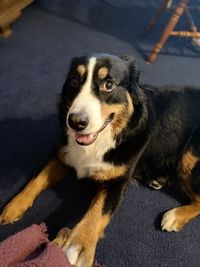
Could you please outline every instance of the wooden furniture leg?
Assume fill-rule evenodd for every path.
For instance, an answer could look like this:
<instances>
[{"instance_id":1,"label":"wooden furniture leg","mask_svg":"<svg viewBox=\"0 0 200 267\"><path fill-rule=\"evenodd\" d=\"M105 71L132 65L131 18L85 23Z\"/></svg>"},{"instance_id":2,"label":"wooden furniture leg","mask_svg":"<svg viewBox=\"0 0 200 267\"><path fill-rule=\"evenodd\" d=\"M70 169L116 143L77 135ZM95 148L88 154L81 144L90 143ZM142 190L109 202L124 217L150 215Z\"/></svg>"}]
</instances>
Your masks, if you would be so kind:
<instances>
[{"instance_id":1,"label":"wooden furniture leg","mask_svg":"<svg viewBox=\"0 0 200 267\"><path fill-rule=\"evenodd\" d=\"M21 13L23 9L34 1L35 0L0 0L0 37L4 37L5 38L11 35L12 34L11 25L19 16L20 18Z\"/></svg>"},{"instance_id":2,"label":"wooden furniture leg","mask_svg":"<svg viewBox=\"0 0 200 267\"><path fill-rule=\"evenodd\" d=\"M147 33L151 32L154 26L163 12L164 12L168 4L168 2L171 0L163 0L163 1L160 6L157 10L155 14L148 25L146 29L146 32L149 32Z\"/></svg>"},{"instance_id":3,"label":"wooden furniture leg","mask_svg":"<svg viewBox=\"0 0 200 267\"><path fill-rule=\"evenodd\" d=\"M9 37L12 33L11 24L12 23L19 17L20 17L21 13L19 10L15 10L14 12L10 12L9 14L6 14L6 19L1 21L1 18L4 16L0 16L0 38L1 36L5 38Z\"/></svg>"},{"instance_id":4,"label":"wooden furniture leg","mask_svg":"<svg viewBox=\"0 0 200 267\"><path fill-rule=\"evenodd\" d=\"M169 21L164 30L159 40L154 47L146 61L150 63L154 62L158 54L164 45L168 38L171 32L175 27L181 15L184 13L186 4L190 1L188 0L180 0L180 1Z\"/></svg>"}]
</instances>

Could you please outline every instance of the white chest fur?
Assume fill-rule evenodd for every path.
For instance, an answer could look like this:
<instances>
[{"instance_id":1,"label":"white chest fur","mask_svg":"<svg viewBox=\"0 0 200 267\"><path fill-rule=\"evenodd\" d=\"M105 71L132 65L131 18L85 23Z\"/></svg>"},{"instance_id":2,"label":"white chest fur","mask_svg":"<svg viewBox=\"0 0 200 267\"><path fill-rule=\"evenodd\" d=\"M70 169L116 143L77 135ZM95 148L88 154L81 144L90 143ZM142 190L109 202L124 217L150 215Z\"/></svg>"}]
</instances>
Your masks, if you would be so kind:
<instances>
[{"instance_id":1,"label":"white chest fur","mask_svg":"<svg viewBox=\"0 0 200 267\"><path fill-rule=\"evenodd\" d=\"M107 127L104 131L100 133L94 143L88 146L82 146L77 144L75 140L74 133L69 133L68 138L68 144L62 147L61 152L64 156L63 158L65 163L66 164L73 167L76 171L79 178L88 177L92 175L96 171L100 169L107 169L112 167L112 165L103 161L103 157L106 152L110 149L115 147L116 143L113 139L110 127Z\"/></svg>"}]
</instances>

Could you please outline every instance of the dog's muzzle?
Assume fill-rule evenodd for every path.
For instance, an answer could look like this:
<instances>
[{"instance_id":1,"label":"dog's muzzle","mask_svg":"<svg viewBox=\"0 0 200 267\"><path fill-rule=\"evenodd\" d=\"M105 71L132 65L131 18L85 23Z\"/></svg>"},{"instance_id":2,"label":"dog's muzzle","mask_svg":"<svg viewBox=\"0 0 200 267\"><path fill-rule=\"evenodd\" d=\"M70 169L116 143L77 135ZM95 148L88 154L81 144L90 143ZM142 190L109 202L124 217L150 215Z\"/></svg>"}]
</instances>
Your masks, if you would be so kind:
<instances>
[{"instance_id":1,"label":"dog's muzzle","mask_svg":"<svg viewBox=\"0 0 200 267\"><path fill-rule=\"evenodd\" d=\"M80 131L86 128L89 122L87 120L87 124L86 126L86 122L82 121L79 123L78 122L79 126L74 127L74 122L69 121L70 116L69 114L68 123L71 128L75 130L75 138L76 142L80 145L85 146L92 144L97 138L99 133L104 130L109 123L113 120L114 114L115 113L111 113L100 128L99 130L91 133L85 134L81 134ZM75 129L76 128L78 129L78 131ZM71 127L72 124L73 127Z\"/></svg>"}]
</instances>

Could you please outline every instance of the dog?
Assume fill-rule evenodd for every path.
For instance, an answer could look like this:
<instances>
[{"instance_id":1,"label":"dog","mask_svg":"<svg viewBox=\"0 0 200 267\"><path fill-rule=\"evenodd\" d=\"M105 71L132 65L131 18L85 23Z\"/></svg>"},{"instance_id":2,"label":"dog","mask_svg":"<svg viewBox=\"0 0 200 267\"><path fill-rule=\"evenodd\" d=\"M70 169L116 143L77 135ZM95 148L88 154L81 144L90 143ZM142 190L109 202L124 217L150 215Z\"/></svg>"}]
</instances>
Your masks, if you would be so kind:
<instances>
[{"instance_id":1,"label":"dog","mask_svg":"<svg viewBox=\"0 0 200 267\"><path fill-rule=\"evenodd\" d=\"M139 72L134 58L130 56L116 56L105 54L95 54L89 57L74 58L71 63L67 78L62 89L59 106L59 112L62 134L59 148L56 156L49 161L37 176L32 179L18 195L7 204L0 217L1 224L12 223L20 219L27 209L31 207L36 197L45 189L52 186L58 181L67 175L70 168L75 169L78 179L90 178L98 185L98 191L91 203L88 210L78 224L74 227L69 236L62 231L56 239L68 257L70 263L80 267L92 267L96 246L111 218L121 201L128 185L132 179L143 181L158 190L167 183L174 183L189 196L190 201L188 205L177 207L165 213L161 223L161 229L169 232L181 230L186 223L200 214L200 91L196 88L176 86L157 87L139 84Z\"/></svg>"}]
</instances>

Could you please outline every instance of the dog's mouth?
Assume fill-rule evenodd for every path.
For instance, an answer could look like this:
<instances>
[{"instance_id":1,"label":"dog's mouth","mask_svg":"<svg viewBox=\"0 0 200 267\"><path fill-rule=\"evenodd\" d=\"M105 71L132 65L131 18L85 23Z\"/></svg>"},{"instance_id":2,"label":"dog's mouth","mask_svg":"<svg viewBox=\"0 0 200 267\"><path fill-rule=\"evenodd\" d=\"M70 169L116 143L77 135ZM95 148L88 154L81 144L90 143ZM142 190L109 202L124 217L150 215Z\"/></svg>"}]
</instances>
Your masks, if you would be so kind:
<instances>
[{"instance_id":1,"label":"dog's mouth","mask_svg":"<svg viewBox=\"0 0 200 267\"><path fill-rule=\"evenodd\" d=\"M75 133L75 138L76 142L80 145L85 146L92 144L97 138L99 133L105 129L109 123L113 120L114 114L115 113L111 113L105 121L101 127L98 131L87 134L83 134L76 132Z\"/></svg>"}]
</instances>

